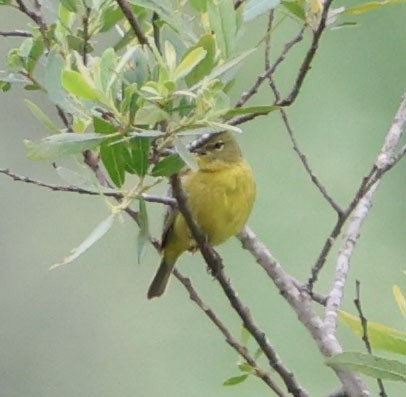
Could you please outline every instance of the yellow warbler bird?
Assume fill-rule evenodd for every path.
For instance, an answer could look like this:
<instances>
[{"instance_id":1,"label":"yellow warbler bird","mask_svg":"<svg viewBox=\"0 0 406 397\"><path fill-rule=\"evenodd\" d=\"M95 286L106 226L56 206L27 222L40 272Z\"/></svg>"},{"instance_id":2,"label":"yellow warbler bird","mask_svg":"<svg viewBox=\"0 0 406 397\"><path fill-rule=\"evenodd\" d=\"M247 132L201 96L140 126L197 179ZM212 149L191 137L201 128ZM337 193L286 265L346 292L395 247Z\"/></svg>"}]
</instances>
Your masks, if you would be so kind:
<instances>
[{"instance_id":1,"label":"yellow warbler bird","mask_svg":"<svg viewBox=\"0 0 406 397\"><path fill-rule=\"evenodd\" d=\"M242 157L241 150L231 133L221 132L210 136L204 143L193 150L199 167L197 171L188 171L182 178L182 184L187 196L187 203L193 217L207 237L210 245L215 246L223 242L240 231L246 223L252 209L256 193L256 187L253 173L250 166ZM162 240L163 259L148 291L148 298L159 297L164 293L170 276L177 260L182 253L196 248L196 243L193 238L184 218L178 211L169 211L166 220Z\"/></svg>"}]
</instances>

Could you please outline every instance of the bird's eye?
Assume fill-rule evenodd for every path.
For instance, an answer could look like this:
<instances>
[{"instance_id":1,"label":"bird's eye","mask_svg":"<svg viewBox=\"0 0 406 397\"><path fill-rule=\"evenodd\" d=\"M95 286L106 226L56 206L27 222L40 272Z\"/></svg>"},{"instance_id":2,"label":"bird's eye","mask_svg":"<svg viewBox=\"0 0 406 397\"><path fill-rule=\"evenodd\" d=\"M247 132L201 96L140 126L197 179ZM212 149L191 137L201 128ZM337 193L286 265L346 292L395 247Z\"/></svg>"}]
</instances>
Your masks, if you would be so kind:
<instances>
[{"instance_id":1,"label":"bird's eye","mask_svg":"<svg viewBox=\"0 0 406 397\"><path fill-rule=\"evenodd\" d=\"M217 141L214 145L214 148L217 150L222 150L224 146L224 142L220 141L218 143Z\"/></svg>"}]
</instances>

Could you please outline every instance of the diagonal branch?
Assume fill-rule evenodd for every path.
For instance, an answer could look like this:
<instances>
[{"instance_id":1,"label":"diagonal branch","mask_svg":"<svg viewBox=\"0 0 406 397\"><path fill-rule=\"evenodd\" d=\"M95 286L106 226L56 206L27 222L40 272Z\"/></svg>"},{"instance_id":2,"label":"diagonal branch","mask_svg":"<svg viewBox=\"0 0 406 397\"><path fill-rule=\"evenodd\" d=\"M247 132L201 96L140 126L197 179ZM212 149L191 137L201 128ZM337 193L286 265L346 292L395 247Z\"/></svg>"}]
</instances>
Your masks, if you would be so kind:
<instances>
[{"instance_id":1,"label":"diagonal branch","mask_svg":"<svg viewBox=\"0 0 406 397\"><path fill-rule=\"evenodd\" d=\"M323 323L322 319L318 316L311 304L311 297L306 288L299 288L297 282L287 273L273 256L264 243L260 241L252 230L246 226L243 231L239 233L238 237L242 244L244 249L248 250L272 280L282 295L296 313L300 322L304 325L315 342L323 356L328 357L342 352L342 348L335 333L328 330ZM348 394L352 396L360 396L365 397L370 395L369 391L360 378L356 374L349 372L335 371L338 378L339 378Z\"/></svg>"},{"instance_id":2,"label":"diagonal branch","mask_svg":"<svg viewBox=\"0 0 406 397\"><path fill-rule=\"evenodd\" d=\"M264 333L255 322L247 306L241 301L232 285L230 280L223 271L223 264L221 258L214 249L209 246L206 237L194 220L187 206L187 200L182 188L179 176L175 175L171 177L171 183L173 194L177 201L179 210L182 213L194 239L197 243L202 255L214 276L219 283L230 303L241 319L245 327L252 335L268 359L270 365L280 376L284 382L288 390L293 396L300 397L304 397L308 396L307 392L299 385L293 373L286 368L272 346L267 339Z\"/></svg>"},{"instance_id":3,"label":"diagonal branch","mask_svg":"<svg viewBox=\"0 0 406 397\"><path fill-rule=\"evenodd\" d=\"M136 36L138 40L141 45L146 45L150 48L151 46L141 27L141 26L136 16L132 10L129 4L126 0L116 0L117 3L121 9L129 23Z\"/></svg>"},{"instance_id":4,"label":"diagonal branch","mask_svg":"<svg viewBox=\"0 0 406 397\"><path fill-rule=\"evenodd\" d=\"M278 397L286 397L285 393L280 388L269 375L269 374L259 367L255 359L251 356L246 348L238 342L238 341L215 313L201 298L192 284L189 278L184 276L176 269L174 269L173 274L178 279L188 292L191 300L206 314L210 320L219 330L225 338L227 343L238 352L241 357L245 359L248 364L253 368L255 375L264 381L275 393Z\"/></svg>"},{"instance_id":5,"label":"diagonal branch","mask_svg":"<svg viewBox=\"0 0 406 397\"><path fill-rule=\"evenodd\" d=\"M341 306L344 295L344 290L350 266L352 256L357 241L360 235L361 228L364 221L370 212L374 195L377 190L382 179L378 178L371 187L367 185L367 190L360 195L360 199L351 203L347 214L352 213L352 217L345 234L343 244L337 259L335 278L329 294L326 306L324 323L328 330L332 332L336 330L338 319L338 312ZM403 96L399 107L392 124L386 136L381 150L375 162L374 169L380 170L384 169L392 164L396 149L406 126L406 91ZM356 205L354 211L350 211L352 205Z\"/></svg>"},{"instance_id":6,"label":"diagonal branch","mask_svg":"<svg viewBox=\"0 0 406 397\"><path fill-rule=\"evenodd\" d=\"M326 27L326 22L328 17L328 13L333 0L326 0L323 5L323 9L318 27L314 32L312 42L310 47L301 65L294 85L290 93L286 98L279 101L276 104L280 106L288 106L292 104L297 97L305 79L311 67L311 64L317 51L321 37Z\"/></svg>"}]
</instances>

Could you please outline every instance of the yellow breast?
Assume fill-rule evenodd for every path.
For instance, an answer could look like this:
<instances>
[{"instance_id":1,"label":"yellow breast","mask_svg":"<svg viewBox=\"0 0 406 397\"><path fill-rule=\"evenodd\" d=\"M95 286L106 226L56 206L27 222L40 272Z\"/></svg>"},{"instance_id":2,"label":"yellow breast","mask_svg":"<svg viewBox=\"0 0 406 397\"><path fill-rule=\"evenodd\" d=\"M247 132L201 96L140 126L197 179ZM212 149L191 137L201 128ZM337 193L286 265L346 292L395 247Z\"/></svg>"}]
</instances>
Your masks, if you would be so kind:
<instances>
[{"instance_id":1,"label":"yellow breast","mask_svg":"<svg viewBox=\"0 0 406 397\"><path fill-rule=\"evenodd\" d=\"M208 237L211 245L218 245L239 232L243 227L247 221L254 203L256 191L255 181L251 168L242 158L240 161L231 163L231 164L214 171L205 171L201 170L187 175L183 183L185 190L188 195L188 205L195 219Z\"/></svg>"}]
</instances>

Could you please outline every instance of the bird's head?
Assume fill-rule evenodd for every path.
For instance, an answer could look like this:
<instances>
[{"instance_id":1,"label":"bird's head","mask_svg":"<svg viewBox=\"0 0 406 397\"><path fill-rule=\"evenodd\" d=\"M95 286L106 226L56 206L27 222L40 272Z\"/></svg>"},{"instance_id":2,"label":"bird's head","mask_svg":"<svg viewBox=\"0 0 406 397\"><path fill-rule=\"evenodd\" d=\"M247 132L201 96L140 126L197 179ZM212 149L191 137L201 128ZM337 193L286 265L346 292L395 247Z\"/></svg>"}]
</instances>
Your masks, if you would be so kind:
<instances>
[{"instance_id":1,"label":"bird's head","mask_svg":"<svg viewBox=\"0 0 406 397\"><path fill-rule=\"evenodd\" d=\"M239 145L231 134L227 132L222 132L220 133L213 134L207 138L202 140L202 143L193 148L192 152L197 156L197 160L200 170L215 170L234 165L232 164L241 160L241 151Z\"/></svg>"}]
</instances>

